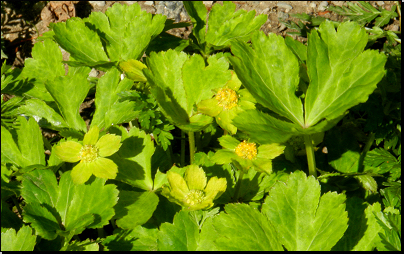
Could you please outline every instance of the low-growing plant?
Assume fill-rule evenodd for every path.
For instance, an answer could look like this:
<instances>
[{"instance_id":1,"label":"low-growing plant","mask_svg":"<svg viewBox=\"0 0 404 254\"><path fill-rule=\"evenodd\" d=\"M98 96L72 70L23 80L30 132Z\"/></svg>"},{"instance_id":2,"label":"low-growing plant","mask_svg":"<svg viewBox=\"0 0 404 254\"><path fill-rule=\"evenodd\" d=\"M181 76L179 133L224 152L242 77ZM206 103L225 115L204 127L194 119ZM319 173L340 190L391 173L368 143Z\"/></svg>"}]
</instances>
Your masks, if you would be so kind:
<instances>
[{"instance_id":1,"label":"low-growing plant","mask_svg":"<svg viewBox=\"0 0 404 254\"><path fill-rule=\"evenodd\" d=\"M159 14L153 15L142 10L137 3L127 6L116 3L104 13L94 11L87 19L72 18L64 22L53 24L35 45L22 71L2 65L2 92L16 96L1 104L2 250L315 250L401 250L401 95L401 61L391 64L401 57L401 46L391 51L372 49L366 30L353 20L340 23L326 21L307 33L307 44L273 34L265 34L259 30L268 17L243 10L236 11L233 3L214 4L209 13L202 2L183 2L194 26L189 39L182 39L165 32L172 28L189 26L191 23L176 23ZM92 68L105 73L99 78L88 77ZM64 62L59 46L71 54L69 60ZM89 111L83 110L84 100L94 102ZM56 132L56 137L48 140L41 132Z\"/></svg>"}]
</instances>

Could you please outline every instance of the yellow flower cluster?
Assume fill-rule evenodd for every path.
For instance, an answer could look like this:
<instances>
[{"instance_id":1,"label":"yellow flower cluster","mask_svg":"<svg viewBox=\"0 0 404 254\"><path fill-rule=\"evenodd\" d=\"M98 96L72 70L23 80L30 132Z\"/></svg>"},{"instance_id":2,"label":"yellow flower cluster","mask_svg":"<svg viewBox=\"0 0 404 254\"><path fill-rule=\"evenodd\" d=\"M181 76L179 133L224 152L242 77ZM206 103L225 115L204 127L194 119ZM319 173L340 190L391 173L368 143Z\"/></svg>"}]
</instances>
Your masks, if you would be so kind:
<instances>
[{"instance_id":1,"label":"yellow flower cluster","mask_svg":"<svg viewBox=\"0 0 404 254\"><path fill-rule=\"evenodd\" d=\"M249 143L244 140L244 141L239 144L235 149L235 153L239 156L245 159L249 159L250 160L254 159L257 155L257 151L256 144L254 143Z\"/></svg>"},{"instance_id":2,"label":"yellow flower cluster","mask_svg":"<svg viewBox=\"0 0 404 254\"><path fill-rule=\"evenodd\" d=\"M238 97L237 93L233 90L228 88L221 88L218 92L215 98L218 102L218 104L226 109L230 109L236 106L237 106L238 101Z\"/></svg>"},{"instance_id":3,"label":"yellow flower cluster","mask_svg":"<svg viewBox=\"0 0 404 254\"><path fill-rule=\"evenodd\" d=\"M80 160L83 162L91 162L98 158L99 157L98 152L98 148L92 145L84 145L81 149L79 155Z\"/></svg>"}]
</instances>

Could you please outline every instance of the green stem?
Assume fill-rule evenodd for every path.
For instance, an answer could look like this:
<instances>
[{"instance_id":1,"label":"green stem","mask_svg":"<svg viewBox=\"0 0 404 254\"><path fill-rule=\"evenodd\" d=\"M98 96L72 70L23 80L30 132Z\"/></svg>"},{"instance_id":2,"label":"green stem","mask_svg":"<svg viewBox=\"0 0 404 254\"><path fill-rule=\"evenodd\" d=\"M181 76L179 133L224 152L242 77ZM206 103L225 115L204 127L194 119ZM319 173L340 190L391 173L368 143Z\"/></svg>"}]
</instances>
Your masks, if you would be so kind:
<instances>
[{"instance_id":1,"label":"green stem","mask_svg":"<svg viewBox=\"0 0 404 254\"><path fill-rule=\"evenodd\" d=\"M21 217L22 215L22 211L19 205L18 201L15 196L12 196L12 200L17 209L18 212Z\"/></svg>"},{"instance_id":2,"label":"green stem","mask_svg":"<svg viewBox=\"0 0 404 254\"><path fill-rule=\"evenodd\" d=\"M366 154L370 149L375 139L375 134L372 132L371 132L367 141L360 156L359 161L359 167L358 172L363 172L364 168L363 162L365 157L366 157Z\"/></svg>"},{"instance_id":3,"label":"green stem","mask_svg":"<svg viewBox=\"0 0 404 254\"><path fill-rule=\"evenodd\" d=\"M307 158L309 170L309 175L314 175L312 176L317 177L316 168L315 157L314 152L314 148L312 142L311 136L309 135L304 135L304 140L306 151Z\"/></svg>"},{"instance_id":4,"label":"green stem","mask_svg":"<svg viewBox=\"0 0 404 254\"><path fill-rule=\"evenodd\" d=\"M190 164L193 164L194 160L195 148L195 137L194 132L190 132L192 131L188 132L189 142L190 158Z\"/></svg>"},{"instance_id":5,"label":"green stem","mask_svg":"<svg viewBox=\"0 0 404 254\"><path fill-rule=\"evenodd\" d=\"M241 187L242 181L244 175L244 171L242 170L240 170L240 172L237 183L236 183L234 195L234 200L237 201L239 196L239 192Z\"/></svg>"},{"instance_id":6,"label":"green stem","mask_svg":"<svg viewBox=\"0 0 404 254\"><path fill-rule=\"evenodd\" d=\"M185 136L185 132L181 130L181 161L180 159L181 163L181 167L184 167L185 165L185 143L186 145Z\"/></svg>"}]
</instances>

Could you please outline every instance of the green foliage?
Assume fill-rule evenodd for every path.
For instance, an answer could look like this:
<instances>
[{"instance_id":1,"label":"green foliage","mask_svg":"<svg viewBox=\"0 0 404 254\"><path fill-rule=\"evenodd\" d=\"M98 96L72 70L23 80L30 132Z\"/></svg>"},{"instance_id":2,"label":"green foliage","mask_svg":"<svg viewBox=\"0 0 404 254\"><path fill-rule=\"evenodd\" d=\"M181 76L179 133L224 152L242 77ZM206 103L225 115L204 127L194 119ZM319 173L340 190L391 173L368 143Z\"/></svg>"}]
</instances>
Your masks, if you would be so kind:
<instances>
[{"instance_id":1,"label":"green foliage","mask_svg":"<svg viewBox=\"0 0 404 254\"><path fill-rule=\"evenodd\" d=\"M365 2L340 8L351 21L335 22L302 14L297 16L310 24L295 24L308 38L307 44L258 30L268 17L262 14L255 17L255 11L236 10L233 3L214 4L209 14L203 2L183 2L194 26L188 40L167 34L171 28L186 27L191 23L175 23L164 16L147 13L136 3L129 6L116 3L104 13L94 11L87 19L76 18L50 25L51 31L42 36L33 47L32 58L27 58L23 69L12 69L3 62L1 72L1 214L2 250L77 250L81 251L176 250L315 250L401 250L401 34L384 28L399 10L375 9ZM69 60L64 62L59 46L71 54ZM365 30L365 24L376 25Z\"/></svg>"}]
</instances>

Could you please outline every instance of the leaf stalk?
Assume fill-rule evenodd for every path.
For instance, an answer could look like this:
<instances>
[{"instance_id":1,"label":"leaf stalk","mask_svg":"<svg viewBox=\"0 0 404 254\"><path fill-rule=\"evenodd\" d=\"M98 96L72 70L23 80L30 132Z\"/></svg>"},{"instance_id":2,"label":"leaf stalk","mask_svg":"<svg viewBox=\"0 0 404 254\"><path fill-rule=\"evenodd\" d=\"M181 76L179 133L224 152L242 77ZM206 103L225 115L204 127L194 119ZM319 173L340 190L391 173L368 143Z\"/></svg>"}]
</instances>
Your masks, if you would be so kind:
<instances>
[{"instance_id":1,"label":"leaf stalk","mask_svg":"<svg viewBox=\"0 0 404 254\"><path fill-rule=\"evenodd\" d=\"M317 177L316 168L315 158L314 151L314 147L312 141L311 135L304 135L304 140L306 151L307 158L309 171L309 175L313 175L313 176Z\"/></svg>"}]
</instances>

